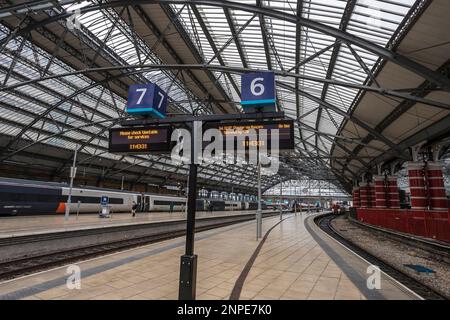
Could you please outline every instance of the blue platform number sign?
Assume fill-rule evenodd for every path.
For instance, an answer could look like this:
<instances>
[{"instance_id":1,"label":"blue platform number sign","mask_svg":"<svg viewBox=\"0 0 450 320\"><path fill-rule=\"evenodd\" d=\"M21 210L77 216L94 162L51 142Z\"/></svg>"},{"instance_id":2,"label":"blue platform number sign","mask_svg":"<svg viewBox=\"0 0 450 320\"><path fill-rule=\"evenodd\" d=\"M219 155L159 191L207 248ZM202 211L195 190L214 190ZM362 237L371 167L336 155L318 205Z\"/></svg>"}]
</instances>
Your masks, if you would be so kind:
<instances>
[{"instance_id":1,"label":"blue platform number sign","mask_svg":"<svg viewBox=\"0 0 450 320\"><path fill-rule=\"evenodd\" d=\"M245 112L256 112L260 111L267 112L272 112L276 111L275 106L276 102L275 83L275 79L274 72L268 71L264 72L246 73L242 75L241 82L241 91L242 93L241 104Z\"/></svg>"},{"instance_id":2,"label":"blue platform number sign","mask_svg":"<svg viewBox=\"0 0 450 320\"><path fill-rule=\"evenodd\" d=\"M108 205L109 203L109 197L107 196L101 196L101 205L104 206Z\"/></svg>"},{"instance_id":3,"label":"blue platform number sign","mask_svg":"<svg viewBox=\"0 0 450 320\"><path fill-rule=\"evenodd\" d=\"M140 84L130 85L128 92L128 97L126 109L127 113L131 114L135 114L147 116L153 116L157 118L166 118L166 110L168 102L168 97L166 93L155 84L150 83L148 84Z\"/></svg>"}]
</instances>

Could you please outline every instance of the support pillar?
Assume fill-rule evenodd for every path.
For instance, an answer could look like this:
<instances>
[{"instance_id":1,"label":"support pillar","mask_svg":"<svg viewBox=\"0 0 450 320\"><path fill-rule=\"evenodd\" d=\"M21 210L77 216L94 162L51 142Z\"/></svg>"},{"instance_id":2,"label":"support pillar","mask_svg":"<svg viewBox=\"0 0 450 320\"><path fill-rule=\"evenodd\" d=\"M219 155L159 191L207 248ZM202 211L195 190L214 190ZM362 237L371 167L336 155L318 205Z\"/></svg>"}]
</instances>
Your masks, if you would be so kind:
<instances>
[{"instance_id":1,"label":"support pillar","mask_svg":"<svg viewBox=\"0 0 450 320\"><path fill-rule=\"evenodd\" d=\"M376 207L376 196L375 185L372 181L371 183L368 183L368 206L372 208Z\"/></svg>"},{"instance_id":2,"label":"support pillar","mask_svg":"<svg viewBox=\"0 0 450 320\"><path fill-rule=\"evenodd\" d=\"M374 177L375 187L375 207L378 208L385 208L387 207L386 194L385 180L385 176L383 175L378 175Z\"/></svg>"},{"instance_id":3,"label":"support pillar","mask_svg":"<svg viewBox=\"0 0 450 320\"><path fill-rule=\"evenodd\" d=\"M360 185L360 207L363 208L368 208L368 184L365 182L361 182Z\"/></svg>"},{"instance_id":4,"label":"support pillar","mask_svg":"<svg viewBox=\"0 0 450 320\"><path fill-rule=\"evenodd\" d=\"M360 206L360 188L356 186L354 187L353 188L353 205L355 208L359 208Z\"/></svg>"},{"instance_id":5,"label":"support pillar","mask_svg":"<svg viewBox=\"0 0 450 320\"><path fill-rule=\"evenodd\" d=\"M408 162L407 166L411 196L411 209L424 210L428 208L428 203L427 194L425 186L424 172L423 170L424 166L424 162Z\"/></svg>"},{"instance_id":6,"label":"support pillar","mask_svg":"<svg viewBox=\"0 0 450 320\"><path fill-rule=\"evenodd\" d=\"M439 161L432 162L428 162L426 169L426 176L428 184L429 195L430 203L430 210L437 210L448 211L448 201L446 195L446 190L444 184L444 180L442 171L443 163Z\"/></svg>"},{"instance_id":7,"label":"support pillar","mask_svg":"<svg viewBox=\"0 0 450 320\"><path fill-rule=\"evenodd\" d=\"M387 185L388 183L387 192L387 206L390 208L396 209L400 208L400 204L399 197L397 182L397 176L395 175L391 175L387 177Z\"/></svg>"}]
</instances>

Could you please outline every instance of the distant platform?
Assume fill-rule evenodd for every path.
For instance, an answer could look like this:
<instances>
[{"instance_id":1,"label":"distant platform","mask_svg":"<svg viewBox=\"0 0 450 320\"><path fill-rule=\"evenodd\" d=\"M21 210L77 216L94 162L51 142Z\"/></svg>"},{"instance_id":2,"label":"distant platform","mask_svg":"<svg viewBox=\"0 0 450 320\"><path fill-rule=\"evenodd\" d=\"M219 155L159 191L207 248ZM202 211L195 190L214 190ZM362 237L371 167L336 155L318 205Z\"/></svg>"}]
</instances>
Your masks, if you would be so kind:
<instances>
[{"instance_id":1,"label":"distant platform","mask_svg":"<svg viewBox=\"0 0 450 320\"><path fill-rule=\"evenodd\" d=\"M80 230L87 229L128 225L139 224L154 223L168 221L186 220L186 212L138 212L135 217L131 217L131 213L114 213L108 218L100 218L98 214L81 214L78 216L72 213L67 221L62 214L31 216L0 217L0 238L23 236L28 235ZM196 212L196 218L200 219L210 217L229 216L255 213L255 210L248 210L244 211L226 211ZM268 212L273 212L273 210L263 210L263 213Z\"/></svg>"},{"instance_id":2,"label":"distant platform","mask_svg":"<svg viewBox=\"0 0 450 320\"><path fill-rule=\"evenodd\" d=\"M332 239L315 225L311 216L304 213L286 214L280 223L279 217L269 217L263 220L263 233L265 240L255 241L255 221L250 221L197 233L196 237L195 252L198 256L197 299L353 299L357 300L372 299L419 299L419 297L393 279L381 273L381 289L369 289L366 284L368 263ZM180 256L184 254L185 238L176 238L137 248L77 263L81 271L81 289L69 289L67 285L68 274L66 266L0 283L0 299L102 299L178 299L178 289Z\"/></svg>"}]
</instances>

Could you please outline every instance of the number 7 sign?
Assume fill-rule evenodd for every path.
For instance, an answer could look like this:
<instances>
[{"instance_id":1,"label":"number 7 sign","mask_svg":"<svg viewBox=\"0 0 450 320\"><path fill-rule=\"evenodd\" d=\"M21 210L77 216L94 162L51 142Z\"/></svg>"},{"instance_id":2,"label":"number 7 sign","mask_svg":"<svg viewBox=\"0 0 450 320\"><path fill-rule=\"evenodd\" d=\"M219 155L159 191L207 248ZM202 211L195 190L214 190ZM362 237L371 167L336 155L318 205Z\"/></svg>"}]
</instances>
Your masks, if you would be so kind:
<instances>
[{"instance_id":1,"label":"number 7 sign","mask_svg":"<svg viewBox=\"0 0 450 320\"><path fill-rule=\"evenodd\" d=\"M168 97L166 93L162 90L155 84L151 83L147 84L140 84L130 85L128 92L128 98L126 108L127 113L148 116L153 116L159 118L165 118L168 101Z\"/></svg>"},{"instance_id":2,"label":"number 7 sign","mask_svg":"<svg viewBox=\"0 0 450 320\"><path fill-rule=\"evenodd\" d=\"M267 112L271 112L275 111L276 96L275 89L275 81L274 72L266 71L268 72L259 72L243 74L241 80L241 92L242 96L241 100L241 104L245 112L255 112L260 111Z\"/></svg>"}]
</instances>

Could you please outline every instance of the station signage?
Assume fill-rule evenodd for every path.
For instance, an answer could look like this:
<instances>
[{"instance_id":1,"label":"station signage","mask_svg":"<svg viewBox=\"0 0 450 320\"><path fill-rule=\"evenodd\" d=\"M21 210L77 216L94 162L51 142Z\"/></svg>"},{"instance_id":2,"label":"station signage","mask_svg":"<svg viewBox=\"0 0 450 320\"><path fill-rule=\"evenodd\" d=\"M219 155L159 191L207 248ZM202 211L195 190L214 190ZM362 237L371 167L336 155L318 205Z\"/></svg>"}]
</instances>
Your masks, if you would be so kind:
<instances>
[{"instance_id":1,"label":"station signage","mask_svg":"<svg viewBox=\"0 0 450 320\"><path fill-rule=\"evenodd\" d=\"M114 128L109 130L109 153L138 153L142 154L155 152L159 153L171 151L171 134L172 130L170 126L145 126L141 127L134 127Z\"/></svg>"},{"instance_id":2,"label":"station signage","mask_svg":"<svg viewBox=\"0 0 450 320\"><path fill-rule=\"evenodd\" d=\"M168 97L166 93L157 85L152 83L146 84L138 84L130 85L128 92L128 96L126 108L126 112L133 115L152 116L156 118L166 118L166 111L168 103Z\"/></svg>"},{"instance_id":3,"label":"station signage","mask_svg":"<svg viewBox=\"0 0 450 320\"><path fill-rule=\"evenodd\" d=\"M275 78L274 72L270 71L260 72L246 73L241 76L241 105L245 113L264 112L276 112L276 101Z\"/></svg>"},{"instance_id":4,"label":"station signage","mask_svg":"<svg viewBox=\"0 0 450 320\"><path fill-rule=\"evenodd\" d=\"M273 120L271 121L253 121L225 122L221 123L215 122L205 123L203 130L205 131L212 128L217 129L222 133L224 145L224 149L225 151L227 137L232 137L235 143L234 144L235 148L237 148L237 141L243 144L241 147L249 148L250 146L257 147L267 147L268 151L271 147L272 131L274 129L278 129L279 139L279 151L284 150L286 151L294 149L294 124L293 120ZM261 128L267 130L267 139L263 139L260 133ZM256 132L256 139L251 140L249 134L252 129Z\"/></svg>"},{"instance_id":5,"label":"station signage","mask_svg":"<svg viewBox=\"0 0 450 320\"><path fill-rule=\"evenodd\" d=\"M104 206L108 205L109 203L109 197L107 196L101 196L101 205Z\"/></svg>"}]
</instances>

